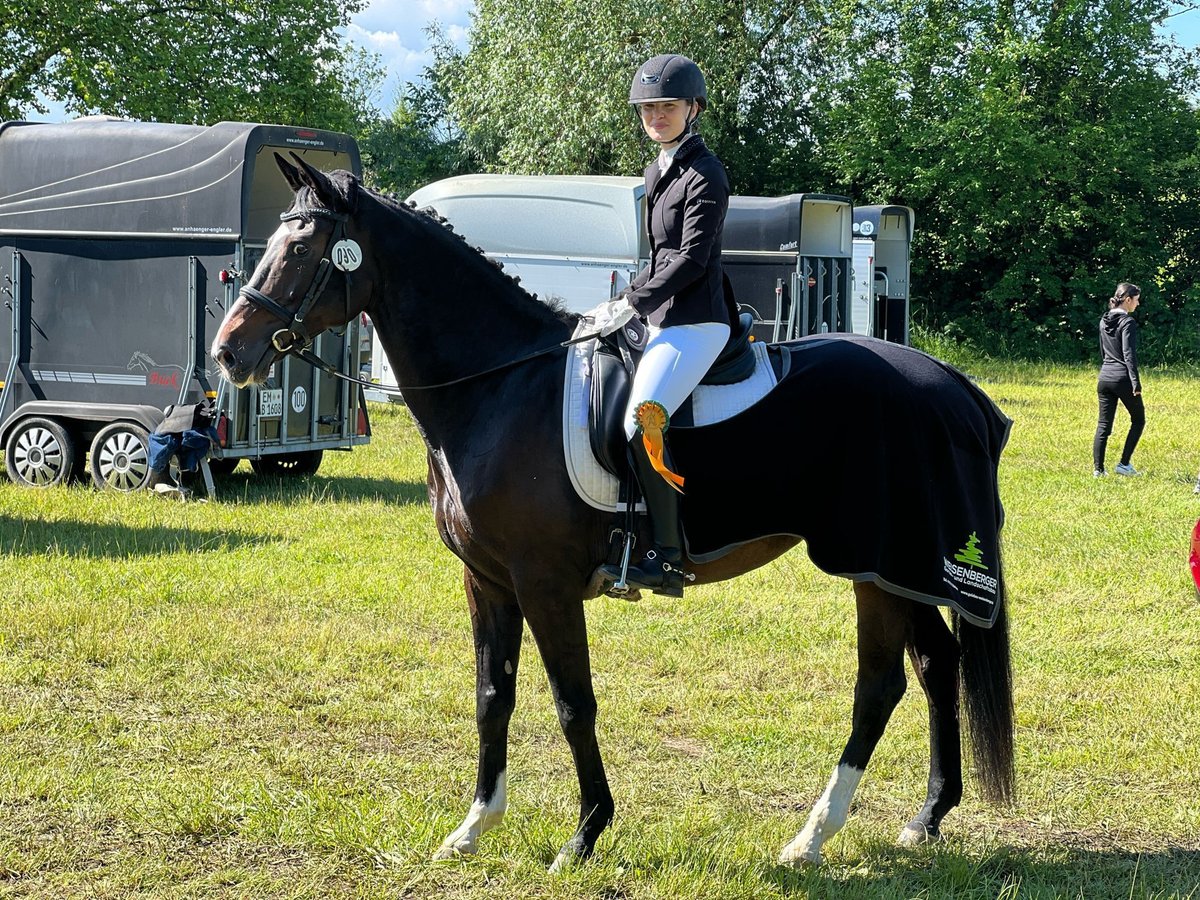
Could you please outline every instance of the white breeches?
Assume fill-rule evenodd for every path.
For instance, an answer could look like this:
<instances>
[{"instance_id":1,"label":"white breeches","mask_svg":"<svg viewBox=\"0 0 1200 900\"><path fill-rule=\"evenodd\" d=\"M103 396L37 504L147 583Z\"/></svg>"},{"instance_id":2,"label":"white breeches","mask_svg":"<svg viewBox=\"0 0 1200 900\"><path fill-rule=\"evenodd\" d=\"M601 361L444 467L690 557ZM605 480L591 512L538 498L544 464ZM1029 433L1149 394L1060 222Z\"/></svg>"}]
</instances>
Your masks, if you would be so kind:
<instances>
[{"instance_id":1,"label":"white breeches","mask_svg":"<svg viewBox=\"0 0 1200 900\"><path fill-rule=\"evenodd\" d=\"M654 400L662 404L669 414L673 414L696 387L726 344L730 334L730 326L720 323L702 323L661 328L647 325L649 334L646 348L635 372L625 416L627 440L632 440L636 432L633 414L638 405L647 400Z\"/></svg>"}]
</instances>

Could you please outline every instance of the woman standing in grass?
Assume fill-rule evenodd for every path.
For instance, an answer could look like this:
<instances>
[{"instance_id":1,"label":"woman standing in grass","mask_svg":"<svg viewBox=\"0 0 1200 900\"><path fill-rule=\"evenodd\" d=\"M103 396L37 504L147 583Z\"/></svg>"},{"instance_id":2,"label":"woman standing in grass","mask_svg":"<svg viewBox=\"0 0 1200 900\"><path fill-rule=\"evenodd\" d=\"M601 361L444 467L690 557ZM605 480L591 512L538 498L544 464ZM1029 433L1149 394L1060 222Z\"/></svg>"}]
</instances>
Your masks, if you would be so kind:
<instances>
[{"instance_id":1,"label":"woman standing in grass","mask_svg":"<svg viewBox=\"0 0 1200 900\"><path fill-rule=\"evenodd\" d=\"M1101 319L1099 331L1102 361L1097 388L1099 404L1099 417L1093 445L1094 477L1107 476L1105 466L1106 444L1112 431L1118 400L1122 403L1129 413L1131 421L1119 464L1114 468L1117 474L1131 476L1140 474L1131 466L1131 458L1145 426L1145 414L1136 356L1138 324L1131 314L1140 304L1140 287L1130 283L1119 283L1109 303L1109 309Z\"/></svg>"}]
</instances>

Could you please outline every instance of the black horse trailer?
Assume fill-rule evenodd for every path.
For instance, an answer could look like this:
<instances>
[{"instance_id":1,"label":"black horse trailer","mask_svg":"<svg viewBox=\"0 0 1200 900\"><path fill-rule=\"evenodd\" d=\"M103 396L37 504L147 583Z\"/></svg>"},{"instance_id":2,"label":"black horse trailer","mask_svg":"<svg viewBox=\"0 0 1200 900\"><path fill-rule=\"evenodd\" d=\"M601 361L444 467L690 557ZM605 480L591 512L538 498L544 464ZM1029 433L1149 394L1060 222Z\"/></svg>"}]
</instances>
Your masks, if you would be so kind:
<instances>
[{"instance_id":1,"label":"black horse trailer","mask_svg":"<svg viewBox=\"0 0 1200 900\"><path fill-rule=\"evenodd\" d=\"M781 341L821 332L866 332L867 322L857 321L851 299L852 241L852 206L849 198L833 195L806 193L773 198L731 195L724 229L722 261L740 306L754 313L756 335L760 340Z\"/></svg>"},{"instance_id":2,"label":"black horse trailer","mask_svg":"<svg viewBox=\"0 0 1200 900\"><path fill-rule=\"evenodd\" d=\"M361 170L355 140L342 134L273 125L222 123L209 127L94 118L59 124L12 122L0 124L0 285L11 326L0 330L0 436L8 478L25 485L53 485L89 471L97 485L122 490L140 489L148 481L148 435L162 419L164 407L212 398L218 406L219 457L212 468L228 470L247 457L257 473L306 474L315 471L325 449L349 449L370 439L361 391L292 357L276 364L266 385L236 390L218 378L206 350L224 313L262 254L293 194L272 159L273 152L294 153L321 169ZM359 373L357 319L342 333L319 337L313 351L343 371Z\"/></svg>"}]
</instances>

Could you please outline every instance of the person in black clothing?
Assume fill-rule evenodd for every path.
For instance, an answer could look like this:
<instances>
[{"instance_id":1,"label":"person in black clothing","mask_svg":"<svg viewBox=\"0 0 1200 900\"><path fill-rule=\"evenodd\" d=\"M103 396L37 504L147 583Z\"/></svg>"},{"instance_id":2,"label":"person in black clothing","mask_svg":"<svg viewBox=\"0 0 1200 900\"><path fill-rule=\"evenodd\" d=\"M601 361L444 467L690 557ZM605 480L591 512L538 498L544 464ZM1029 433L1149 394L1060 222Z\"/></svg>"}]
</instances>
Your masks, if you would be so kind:
<instances>
[{"instance_id":1,"label":"person in black clothing","mask_svg":"<svg viewBox=\"0 0 1200 900\"><path fill-rule=\"evenodd\" d=\"M627 573L628 585L681 598L684 579L682 541L679 522L679 498L684 480L672 471L664 437L670 418L693 390L728 341L734 316L725 294L721 255L722 237L730 190L724 166L695 131L696 120L707 105L705 78L694 61L677 54L663 54L646 61L633 77L628 101L636 108L643 132L658 146L657 158L645 169L646 216L651 260L621 296L647 325L648 341L633 378L626 414L626 436L651 523L654 544Z\"/></svg>"},{"instance_id":2,"label":"person in black clothing","mask_svg":"<svg viewBox=\"0 0 1200 900\"><path fill-rule=\"evenodd\" d=\"M1099 417L1093 445L1094 477L1106 476L1105 460L1107 441L1112 431L1118 400L1129 412L1131 423L1119 464L1114 468L1118 474L1128 476L1141 474L1132 467L1131 458L1144 429L1145 414L1136 356L1138 324L1131 315L1140 303L1140 287L1130 283L1119 283L1109 303L1110 308L1101 319L1099 331L1102 360L1097 387L1099 406Z\"/></svg>"}]
</instances>

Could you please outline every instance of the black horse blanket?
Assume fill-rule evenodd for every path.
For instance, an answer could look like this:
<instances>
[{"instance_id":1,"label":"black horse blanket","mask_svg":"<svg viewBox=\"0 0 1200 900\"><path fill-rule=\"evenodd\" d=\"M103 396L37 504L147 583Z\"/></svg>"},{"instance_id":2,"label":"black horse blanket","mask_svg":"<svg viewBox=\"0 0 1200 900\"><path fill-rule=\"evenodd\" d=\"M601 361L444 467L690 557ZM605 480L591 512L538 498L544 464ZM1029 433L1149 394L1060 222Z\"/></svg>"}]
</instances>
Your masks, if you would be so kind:
<instances>
[{"instance_id":1,"label":"black horse blanket","mask_svg":"<svg viewBox=\"0 0 1200 900\"><path fill-rule=\"evenodd\" d=\"M1000 531L1004 520L997 482L998 463L1012 423L981 390L959 371L917 350L879 340L849 335L822 335L785 343L791 364L780 384L761 401L731 419L701 428L671 428L669 440L678 470L686 479L682 513L689 557L699 562L716 559L742 543L774 534L802 537L814 564L829 574L876 582L888 591L923 602L951 606L970 621L987 627L994 623L1003 589L1000 573Z\"/></svg>"}]
</instances>

